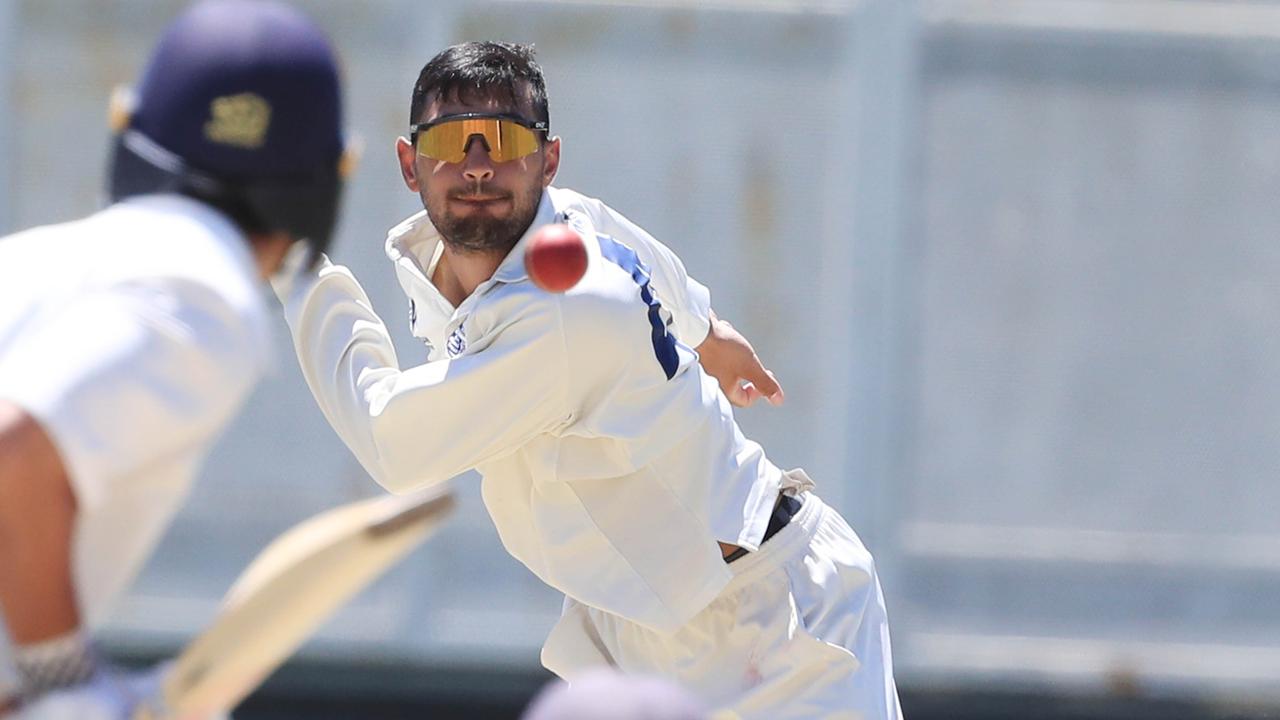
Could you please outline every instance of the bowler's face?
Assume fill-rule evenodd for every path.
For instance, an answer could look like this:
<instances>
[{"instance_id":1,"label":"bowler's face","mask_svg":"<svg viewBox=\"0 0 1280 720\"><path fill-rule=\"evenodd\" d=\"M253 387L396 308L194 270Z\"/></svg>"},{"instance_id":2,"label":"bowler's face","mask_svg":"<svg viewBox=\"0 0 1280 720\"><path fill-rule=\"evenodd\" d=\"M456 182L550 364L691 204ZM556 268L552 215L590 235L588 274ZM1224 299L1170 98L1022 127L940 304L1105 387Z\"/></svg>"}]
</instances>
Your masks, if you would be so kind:
<instances>
[{"instance_id":1,"label":"bowler's face","mask_svg":"<svg viewBox=\"0 0 1280 720\"><path fill-rule=\"evenodd\" d=\"M524 157L500 163L491 158L483 138L472 136L463 161L452 163L423 156L410 146L401 149L401 163L407 185L418 192L433 224L447 242L457 250L506 253L529 226L536 214L542 191L554 178L559 158L559 140L543 138L538 151ZM428 103L419 122L432 122L440 118L467 113L503 113L532 121L532 103L493 98L441 99L437 96Z\"/></svg>"}]
</instances>

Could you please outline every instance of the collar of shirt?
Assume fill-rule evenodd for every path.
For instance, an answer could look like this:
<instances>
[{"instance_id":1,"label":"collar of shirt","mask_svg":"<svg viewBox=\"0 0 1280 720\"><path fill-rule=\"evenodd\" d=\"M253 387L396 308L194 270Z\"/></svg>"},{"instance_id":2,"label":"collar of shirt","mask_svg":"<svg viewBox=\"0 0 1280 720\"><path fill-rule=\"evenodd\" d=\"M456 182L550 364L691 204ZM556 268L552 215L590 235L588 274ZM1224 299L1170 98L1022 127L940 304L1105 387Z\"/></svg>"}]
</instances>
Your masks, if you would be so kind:
<instances>
[{"instance_id":1,"label":"collar of shirt","mask_svg":"<svg viewBox=\"0 0 1280 720\"><path fill-rule=\"evenodd\" d=\"M176 194L156 194L133 197L125 200L120 205L132 208L139 208L158 215L171 215L189 218L207 227L212 235L243 274L254 282L260 282L259 268L247 237L231 219L207 204L185 196Z\"/></svg>"},{"instance_id":2,"label":"collar of shirt","mask_svg":"<svg viewBox=\"0 0 1280 720\"><path fill-rule=\"evenodd\" d=\"M442 251L442 238L423 209L389 230L384 250L396 268L401 285L413 304L410 323L412 333L433 348L443 348L447 338L466 317L475 303L496 285L514 283L528 279L524 261L524 249L532 235L543 225L565 221L566 212L559 210L555 188L548 187L543 192L533 221L489 279L482 283L456 309L431 281L431 273Z\"/></svg>"},{"instance_id":3,"label":"collar of shirt","mask_svg":"<svg viewBox=\"0 0 1280 720\"><path fill-rule=\"evenodd\" d=\"M441 238L424 210L413 215L391 229L386 239L385 252L394 265L397 279L410 301L410 332L427 344L429 357L435 348L443 348L446 338L445 328L453 318L456 310L430 280L430 275L442 251Z\"/></svg>"},{"instance_id":4,"label":"collar of shirt","mask_svg":"<svg viewBox=\"0 0 1280 720\"><path fill-rule=\"evenodd\" d=\"M253 345L257 349L256 366L260 372L267 372L275 361L272 338L260 269L249 240L243 230L224 213L201 201L174 192L131 197L107 208L100 214L117 213L140 213L137 218L148 217L147 223L177 221L198 225L206 231L197 237L208 239L228 264L217 284L229 298L234 297L246 311L257 341ZM205 264L199 272L204 282L213 282L213 268Z\"/></svg>"},{"instance_id":5,"label":"collar of shirt","mask_svg":"<svg viewBox=\"0 0 1280 720\"><path fill-rule=\"evenodd\" d=\"M435 292L441 302L447 302L430 281L430 270L434 267L442 248L440 236L431 222L426 211L421 210L390 229L385 242L385 253L395 265L421 280L431 290Z\"/></svg>"}]
</instances>

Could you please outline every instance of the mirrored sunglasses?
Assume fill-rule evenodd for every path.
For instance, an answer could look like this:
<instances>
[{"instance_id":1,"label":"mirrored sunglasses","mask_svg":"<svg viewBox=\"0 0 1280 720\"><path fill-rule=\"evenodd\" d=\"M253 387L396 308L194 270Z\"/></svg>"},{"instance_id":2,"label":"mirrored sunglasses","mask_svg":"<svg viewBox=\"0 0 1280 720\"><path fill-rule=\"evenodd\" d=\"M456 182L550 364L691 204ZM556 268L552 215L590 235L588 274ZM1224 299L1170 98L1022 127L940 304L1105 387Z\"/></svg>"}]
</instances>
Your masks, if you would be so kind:
<instances>
[{"instance_id":1,"label":"mirrored sunglasses","mask_svg":"<svg viewBox=\"0 0 1280 720\"><path fill-rule=\"evenodd\" d=\"M515 116L477 113L441 117L431 122L412 125L411 131L417 153L428 158L451 163L463 162L471 139L480 135L493 162L502 163L528 156L538 150L541 143L539 135L547 133L547 123L543 121L531 123Z\"/></svg>"}]
</instances>

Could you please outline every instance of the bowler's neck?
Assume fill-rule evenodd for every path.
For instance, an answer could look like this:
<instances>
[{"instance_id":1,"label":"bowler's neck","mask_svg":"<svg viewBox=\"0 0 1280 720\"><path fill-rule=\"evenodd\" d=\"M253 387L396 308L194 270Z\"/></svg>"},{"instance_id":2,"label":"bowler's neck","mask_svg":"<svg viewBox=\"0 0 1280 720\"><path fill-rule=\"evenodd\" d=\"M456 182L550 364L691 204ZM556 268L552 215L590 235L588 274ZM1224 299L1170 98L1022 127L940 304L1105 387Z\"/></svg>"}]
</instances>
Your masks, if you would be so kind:
<instances>
[{"instance_id":1,"label":"bowler's neck","mask_svg":"<svg viewBox=\"0 0 1280 720\"><path fill-rule=\"evenodd\" d=\"M456 249L446 241L440 258L431 277L432 282L450 304L456 307L472 294L478 286L491 278L509 251L498 252L494 251L479 252Z\"/></svg>"}]
</instances>

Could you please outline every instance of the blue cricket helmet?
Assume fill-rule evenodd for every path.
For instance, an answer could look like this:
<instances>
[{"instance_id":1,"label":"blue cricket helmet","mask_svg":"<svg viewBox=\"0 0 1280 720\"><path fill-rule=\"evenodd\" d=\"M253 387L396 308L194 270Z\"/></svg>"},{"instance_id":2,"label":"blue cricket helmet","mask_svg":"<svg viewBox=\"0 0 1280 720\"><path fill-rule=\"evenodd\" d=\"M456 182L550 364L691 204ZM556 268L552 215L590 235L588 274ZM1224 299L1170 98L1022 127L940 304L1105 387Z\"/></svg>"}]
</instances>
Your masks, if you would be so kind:
<instances>
[{"instance_id":1,"label":"blue cricket helmet","mask_svg":"<svg viewBox=\"0 0 1280 720\"><path fill-rule=\"evenodd\" d=\"M327 249L335 224L345 162L340 83L336 57L324 33L300 11L286 4L264 0L204 0L192 6L170 24L154 50L126 115L120 118L111 171L109 193L113 201L141 194L172 191L195 197L225 211L248 231L289 231L295 238L307 240L316 254Z\"/></svg>"}]
</instances>

